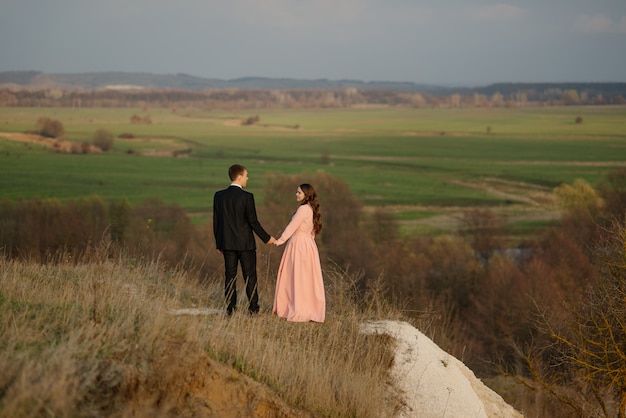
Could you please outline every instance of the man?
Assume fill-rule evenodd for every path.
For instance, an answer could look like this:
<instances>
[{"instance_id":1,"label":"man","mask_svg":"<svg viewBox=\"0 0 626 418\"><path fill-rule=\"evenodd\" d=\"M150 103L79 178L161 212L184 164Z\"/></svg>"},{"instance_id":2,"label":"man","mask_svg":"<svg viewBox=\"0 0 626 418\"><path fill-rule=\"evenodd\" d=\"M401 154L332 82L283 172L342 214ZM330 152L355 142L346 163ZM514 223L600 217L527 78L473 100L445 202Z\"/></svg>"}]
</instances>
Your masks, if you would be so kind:
<instances>
[{"instance_id":1,"label":"man","mask_svg":"<svg viewBox=\"0 0 626 418\"><path fill-rule=\"evenodd\" d=\"M231 316L237 305L236 279L238 266L240 263L249 304L248 310L251 315L259 312L256 265L256 245L253 232L265 243L272 244L277 240L266 232L258 221L253 194L243 190L247 186L248 172L244 166L236 164L229 168L229 176L232 182L229 187L215 193L213 207L213 227L217 250L224 255L225 271L225 295L228 315Z\"/></svg>"}]
</instances>

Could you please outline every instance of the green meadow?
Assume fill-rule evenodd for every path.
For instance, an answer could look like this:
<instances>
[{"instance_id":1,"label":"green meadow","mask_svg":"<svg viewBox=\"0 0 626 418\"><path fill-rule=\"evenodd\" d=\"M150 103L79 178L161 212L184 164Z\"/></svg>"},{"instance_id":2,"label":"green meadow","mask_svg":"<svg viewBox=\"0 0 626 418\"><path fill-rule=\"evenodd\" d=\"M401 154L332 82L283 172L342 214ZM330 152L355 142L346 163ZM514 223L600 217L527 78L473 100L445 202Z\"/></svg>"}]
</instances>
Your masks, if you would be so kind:
<instances>
[{"instance_id":1,"label":"green meadow","mask_svg":"<svg viewBox=\"0 0 626 418\"><path fill-rule=\"evenodd\" d=\"M64 200L93 195L109 198L127 198L133 203L152 198L178 203L198 224L209 219L213 193L228 184L227 169L233 162L248 166L250 177L248 187L261 203L265 192L263 178L267 173L304 174L322 170L346 181L357 198L369 210L380 208L392 213L400 222L405 234L431 233L451 228L459 211L471 208L490 208L501 212L519 229L541 227L555 217L550 197L553 187L581 178L594 185L609 171L626 168L626 107L563 107L476 109L430 109L384 108L314 110L256 110L224 111L193 109L74 108L0 108L0 198L56 198ZM62 140L79 143L91 142L96 129L106 129L115 135L114 149L110 152L85 154L56 152L40 143L25 142L24 132L34 130L40 116L62 121L65 131ZM149 124L131 124L132 115L151 118ZM256 115L260 120L252 125L242 125L241 121ZM124 133L134 135L131 139L118 138ZM584 118L582 123L575 123L576 116Z\"/></svg>"}]
</instances>

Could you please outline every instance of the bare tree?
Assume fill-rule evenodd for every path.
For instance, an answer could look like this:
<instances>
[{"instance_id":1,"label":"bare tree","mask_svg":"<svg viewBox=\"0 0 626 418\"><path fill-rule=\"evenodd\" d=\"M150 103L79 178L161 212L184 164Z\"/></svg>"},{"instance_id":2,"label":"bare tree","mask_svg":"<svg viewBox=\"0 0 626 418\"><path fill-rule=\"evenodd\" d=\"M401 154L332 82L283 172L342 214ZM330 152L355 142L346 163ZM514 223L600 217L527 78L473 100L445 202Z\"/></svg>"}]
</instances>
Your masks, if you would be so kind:
<instances>
[{"instance_id":1,"label":"bare tree","mask_svg":"<svg viewBox=\"0 0 626 418\"><path fill-rule=\"evenodd\" d=\"M549 343L529 350L522 355L535 382L529 384L532 388L548 393L572 409L578 417L613 417L626 418L626 224L622 222L613 225L596 248L596 258L599 262L600 279L588 287L585 297L578 303L563 303L567 315L560 314L557 321L546 310L540 315L539 328Z\"/></svg>"}]
</instances>

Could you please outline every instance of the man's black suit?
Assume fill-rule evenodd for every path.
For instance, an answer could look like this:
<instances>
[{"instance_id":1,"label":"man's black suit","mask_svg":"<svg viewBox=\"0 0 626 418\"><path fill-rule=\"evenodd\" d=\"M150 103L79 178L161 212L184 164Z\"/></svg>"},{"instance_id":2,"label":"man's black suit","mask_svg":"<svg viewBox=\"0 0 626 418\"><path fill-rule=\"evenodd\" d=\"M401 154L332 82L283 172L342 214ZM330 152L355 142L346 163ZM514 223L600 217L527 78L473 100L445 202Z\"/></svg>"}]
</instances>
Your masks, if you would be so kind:
<instances>
[{"instance_id":1,"label":"man's black suit","mask_svg":"<svg viewBox=\"0 0 626 418\"><path fill-rule=\"evenodd\" d=\"M256 261L256 244L253 232L266 244L271 238L258 221L253 194L245 191L240 186L232 185L228 188L215 193L213 207L213 227L217 249L223 253L225 264L225 294L227 306L227 313L231 315L237 304L236 280L238 263L241 263L242 272L246 286L246 292L249 302L249 313L259 312L257 284Z\"/></svg>"}]
</instances>

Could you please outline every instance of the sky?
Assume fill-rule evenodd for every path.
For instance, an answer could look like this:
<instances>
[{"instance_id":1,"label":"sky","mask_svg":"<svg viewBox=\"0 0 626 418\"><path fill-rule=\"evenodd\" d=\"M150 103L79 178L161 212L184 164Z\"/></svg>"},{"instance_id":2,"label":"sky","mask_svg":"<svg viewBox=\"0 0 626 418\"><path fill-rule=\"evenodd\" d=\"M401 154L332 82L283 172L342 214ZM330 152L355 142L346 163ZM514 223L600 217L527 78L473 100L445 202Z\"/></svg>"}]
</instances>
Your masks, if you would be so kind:
<instances>
[{"instance_id":1,"label":"sky","mask_svg":"<svg viewBox=\"0 0 626 418\"><path fill-rule=\"evenodd\" d=\"M231 79L246 77L379 81L405 81L428 84L477 86L498 82L626 82L626 0L511 0L504 2L481 0L89 0L0 0L0 72L30 70L52 73L74 73L112 71L172 74L182 73L205 78Z\"/></svg>"}]
</instances>

